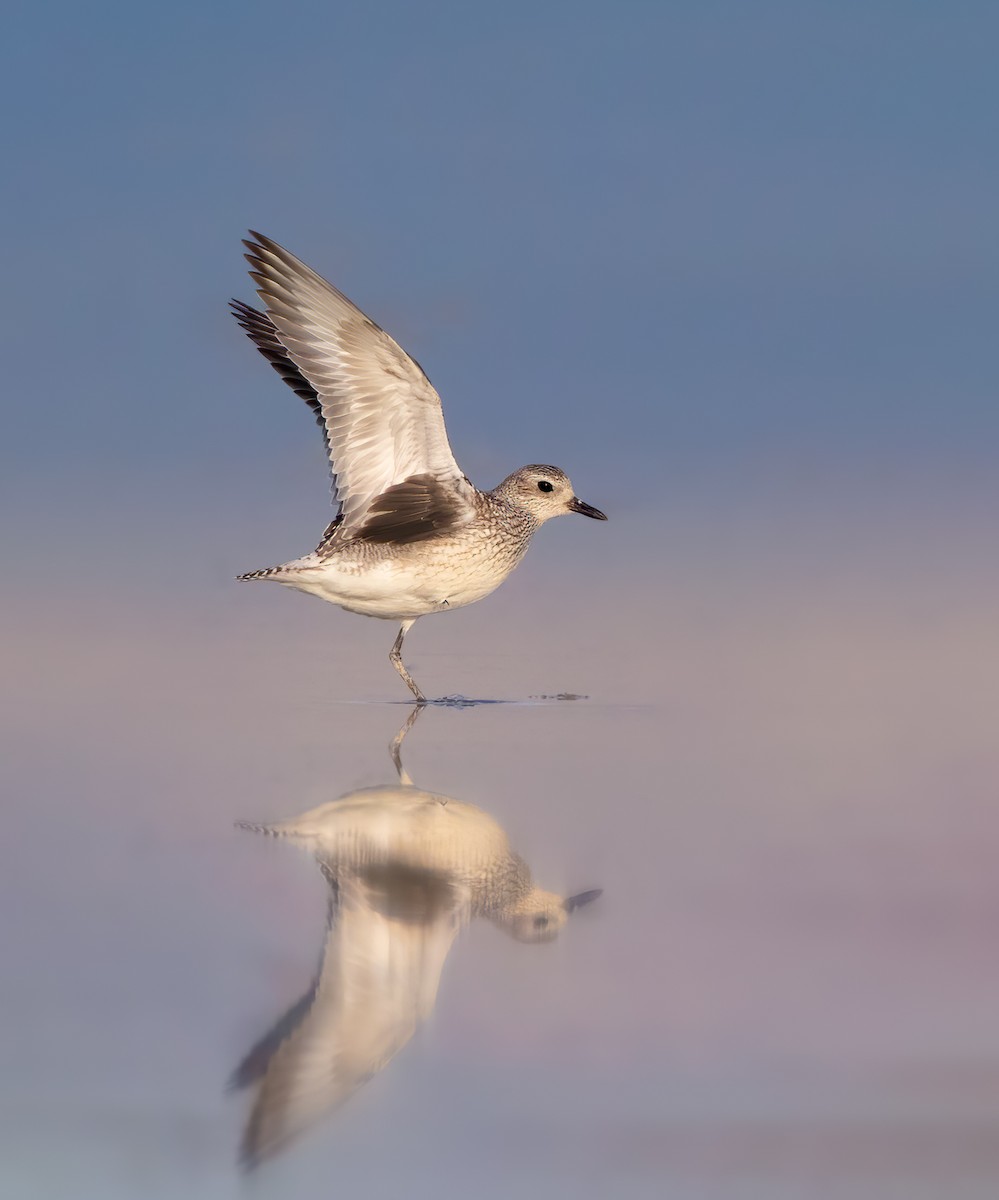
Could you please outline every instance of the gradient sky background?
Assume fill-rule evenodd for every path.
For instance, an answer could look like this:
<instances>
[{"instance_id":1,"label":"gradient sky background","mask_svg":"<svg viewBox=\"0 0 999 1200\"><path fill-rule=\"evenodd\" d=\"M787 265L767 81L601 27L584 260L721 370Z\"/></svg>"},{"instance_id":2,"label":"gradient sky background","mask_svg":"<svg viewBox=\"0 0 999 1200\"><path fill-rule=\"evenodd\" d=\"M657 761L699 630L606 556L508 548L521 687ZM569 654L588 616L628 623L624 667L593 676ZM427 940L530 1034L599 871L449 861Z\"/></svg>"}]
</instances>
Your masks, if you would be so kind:
<instances>
[{"instance_id":1,"label":"gradient sky background","mask_svg":"<svg viewBox=\"0 0 999 1200\"><path fill-rule=\"evenodd\" d=\"M247 225L266 231L337 282L422 361L443 396L453 444L471 476L489 485L522 461L559 461L605 508L779 495L782 501L901 487L941 499L992 468L997 430L995 324L999 272L996 42L999 18L993 4L809 3L454 4L186 4L15 5L3 67L7 239L2 309L5 373L4 506L20 527L125 505L134 513L212 503L222 483L243 489L230 503L252 521L300 486L310 507L324 499L320 446L304 415L251 352L224 309L229 295L250 297L238 243Z\"/></svg>"},{"instance_id":2,"label":"gradient sky background","mask_svg":"<svg viewBox=\"0 0 999 1200\"><path fill-rule=\"evenodd\" d=\"M225 308L230 295L252 300L238 241L249 225L277 239L339 285L420 360L443 397L452 446L472 480L490 486L522 462L556 461L611 522L559 521L495 598L413 630L409 664L432 694L588 693L591 704L428 712L406 751L414 779L491 811L549 887L605 886L604 898L547 960L476 933L454 957L429 1038L290 1177L366 1189L374 1161L388 1195L415 1170L427 1188L470 1194L483 1161L496 1196L544 1178L547 1194L698 1197L867 1197L992 1198L997 1188L999 823L996 321L999 303L999 9L988 3L262 4L17 4L5 21L3 90L6 239L0 313L4 376L0 476L8 843L18 850L0 877L11 1012L0 1040L5 1176L20 1196L100 1195L234 1195L238 1107L219 1093L232 1061L309 978L323 916L319 877L234 835L233 818L283 816L388 776L384 746L404 714L401 687L385 660L393 631L277 589L236 587L232 576L309 550L329 519L323 444L307 412L250 348ZM372 1111L406 1142L389 1162ZM454 1155L438 1113L457 1120L469 1153Z\"/></svg>"}]
</instances>

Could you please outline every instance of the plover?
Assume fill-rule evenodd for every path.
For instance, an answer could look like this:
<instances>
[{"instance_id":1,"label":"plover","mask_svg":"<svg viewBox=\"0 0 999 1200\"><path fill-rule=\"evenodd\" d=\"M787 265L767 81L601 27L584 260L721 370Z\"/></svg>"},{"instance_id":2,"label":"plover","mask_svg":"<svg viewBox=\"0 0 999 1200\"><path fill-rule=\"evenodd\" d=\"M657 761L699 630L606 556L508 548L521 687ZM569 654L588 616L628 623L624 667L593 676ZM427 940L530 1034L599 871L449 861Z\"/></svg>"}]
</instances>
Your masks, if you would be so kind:
<instances>
[{"instance_id":1,"label":"plover","mask_svg":"<svg viewBox=\"0 0 999 1200\"><path fill-rule=\"evenodd\" d=\"M599 888L565 898L534 886L527 864L511 848L505 832L492 817L472 805L402 783L359 790L289 820L269 825L238 823L244 828L292 840L312 850L329 887L327 928L321 964L311 986L249 1051L230 1079L232 1088L256 1088L243 1137L241 1159L248 1170L279 1152L376 1074L404 1047L433 1010L444 964L458 932L474 918L484 917L521 942L553 941L574 911L600 896Z\"/></svg>"},{"instance_id":2,"label":"plover","mask_svg":"<svg viewBox=\"0 0 999 1200\"><path fill-rule=\"evenodd\" d=\"M333 476L334 517L314 552L277 566L240 575L239 580L271 580L317 596L353 613L401 622L389 658L419 703L427 701L401 659L404 636L420 616L474 603L494 591L521 561L536 530L548 519L571 512L606 521L605 514L577 498L567 474L551 465L530 465L517 470L490 491L479 491L459 469L449 445L439 396L418 363L343 294L278 244L252 231L246 256L266 311L261 312L235 299L230 304L242 328L287 384L312 408L323 431Z\"/></svg>"}]
</instances>

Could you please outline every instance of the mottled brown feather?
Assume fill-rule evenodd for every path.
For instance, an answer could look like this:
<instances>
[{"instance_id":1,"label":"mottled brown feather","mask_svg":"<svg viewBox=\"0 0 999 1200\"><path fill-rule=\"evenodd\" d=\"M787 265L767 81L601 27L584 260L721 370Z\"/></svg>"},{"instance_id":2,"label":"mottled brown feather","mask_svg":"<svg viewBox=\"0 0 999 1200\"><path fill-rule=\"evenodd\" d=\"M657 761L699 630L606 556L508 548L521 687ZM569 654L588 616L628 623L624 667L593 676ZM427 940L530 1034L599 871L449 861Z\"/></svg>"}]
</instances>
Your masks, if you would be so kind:
<instances>
[{"instance_id":1,"label":"mottled brown feather","mask_svg":"<svg viewBox=\"0 0 999 1200\"><path fill-rule=\"evenodd\" d=\"M453 486L441 483L428 473L412 476L391 487L374 500L364 523L352 536L356 539L377 543L412 543L454 531L468 520L468 502L455 491Z\"/></svg>"}]
</instances>

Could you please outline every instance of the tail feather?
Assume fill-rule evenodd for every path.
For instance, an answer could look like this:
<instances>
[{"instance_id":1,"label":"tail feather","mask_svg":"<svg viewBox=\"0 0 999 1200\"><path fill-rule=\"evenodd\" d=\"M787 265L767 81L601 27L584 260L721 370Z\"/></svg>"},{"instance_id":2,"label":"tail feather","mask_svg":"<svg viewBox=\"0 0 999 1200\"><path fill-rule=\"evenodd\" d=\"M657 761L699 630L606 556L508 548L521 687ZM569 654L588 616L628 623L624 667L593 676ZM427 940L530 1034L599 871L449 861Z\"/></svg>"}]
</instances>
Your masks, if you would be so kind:
<instances>
[{"instance_id":1,"label":"tail feather","mask_svg":"<svg viewBox=\"0 0 999 1200\"><path fill-rule=\"evenodd\" d=\"M279 574L284 573L285 569L283 566L277 566L243 574L236 577L237 581L248 581L271 578Z\"/></svg>"},{"instance_id":2,"label":"tail feather","mask_svg":"<svg viewBox=\"0 0 999 1200\"><path fill-rule=\"evenodd\" d=\"M233 822L236 829L278 839L287 839L297 842L309 842L315 840L315 831L311 828L302 828L297 818L286 822L265 823L240 819Z\"/></svg>"},{"instance_id":3,"label":"tail feather","mask_svg":"<svg viewBox=\"0 0 999 1200\"><path fill-rule=\"evenodd\" d=\"M286 831L281 828L279 824L269 824L244 820L236 820L234 824L236 828L246 831L273 837L280 837L287 836Z\"/></svg>"}]
</instances>

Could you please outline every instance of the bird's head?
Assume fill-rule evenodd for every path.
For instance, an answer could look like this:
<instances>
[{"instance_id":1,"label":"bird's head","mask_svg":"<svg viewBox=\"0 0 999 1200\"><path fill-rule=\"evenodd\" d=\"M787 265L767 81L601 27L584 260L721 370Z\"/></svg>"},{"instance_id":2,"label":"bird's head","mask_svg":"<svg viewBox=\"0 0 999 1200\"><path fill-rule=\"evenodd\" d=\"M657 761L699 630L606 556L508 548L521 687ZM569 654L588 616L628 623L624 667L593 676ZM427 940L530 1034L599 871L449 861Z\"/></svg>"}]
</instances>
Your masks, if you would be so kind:
<instances>
[{"instance_id":1,"label":"bird's head","mask_svg":"<svg viewBox=\"0 0 999 1200\"><path fill-rule=\"evenodd\" d=\"M497 495L525 510L540 524L551 518L570 513L576 513L600 520L608 520L604 513L578 499L575 495L571 481L566 474L557 467L536 464L523 467L506 478L495 490Z\"/></svg>"},{"instance_id":2,"label":"bird's head","mask_svg":"<svg viewBox=\"0 0 999 1200\"><path fill-rule=\"evenodd\" d=\"M534 888L517 905L514 909L506 914L502 924L515 939L522 942L535 943L552 941L565 925L571 913L577 908L597 898L601 893L601 889L596 889L565 898L538 888Z\"/></svg>"}]
</instances>

